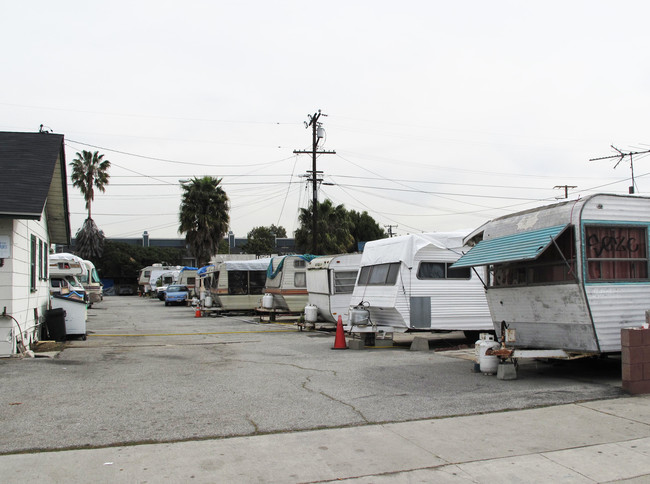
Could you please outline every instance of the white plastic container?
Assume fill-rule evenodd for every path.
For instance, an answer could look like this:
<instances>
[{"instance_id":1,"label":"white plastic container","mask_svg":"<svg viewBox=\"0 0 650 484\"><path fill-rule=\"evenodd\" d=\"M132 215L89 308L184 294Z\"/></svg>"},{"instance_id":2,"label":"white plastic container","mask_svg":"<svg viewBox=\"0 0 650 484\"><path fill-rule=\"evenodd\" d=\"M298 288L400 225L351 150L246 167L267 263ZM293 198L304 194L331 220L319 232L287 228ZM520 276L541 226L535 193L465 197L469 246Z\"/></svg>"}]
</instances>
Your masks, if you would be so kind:
<instances>
[{"instance_id":1,"label":"white plastic container","mask_svg":"<svg viewBox=\"0 0 650 484\"><path fill-rule=\"evenodd\" d=\"M311 323L316 323L318 319L318 307L315 305L307 305L304 310L305 316L305 321Z\"/></svg>"},{"instance_id":2,"label":"white plastic container","mask_svg":"<svg viewBox=\"0 0 650 484\"><path fill-rule=\"evenodd\" d=\"M262 299L262 307L265 309L273 309L273 295L268 293L265 293Z\"/></svg>"},{"instance_id":3,"label":"white plastic container","mask_svg":"<svg viewBox=\"0 0 650 484\"><path fill-rule=\"evenodd\" d=\"M213 302L211 296L206 296L204 300L204 305L209 308L212 307Z\"/></svg>"}]
</instances>

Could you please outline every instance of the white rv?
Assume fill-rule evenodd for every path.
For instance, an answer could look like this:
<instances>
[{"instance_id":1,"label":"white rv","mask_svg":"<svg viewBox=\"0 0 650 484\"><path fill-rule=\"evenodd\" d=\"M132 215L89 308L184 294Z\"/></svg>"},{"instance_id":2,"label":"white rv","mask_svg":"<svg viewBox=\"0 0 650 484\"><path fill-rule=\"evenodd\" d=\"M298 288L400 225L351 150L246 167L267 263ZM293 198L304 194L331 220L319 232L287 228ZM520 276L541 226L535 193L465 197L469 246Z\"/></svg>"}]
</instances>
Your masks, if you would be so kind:
<instances>
[{"instance_id":1,"label":"white rv","mask_svg":"<svg viewBox=\"0 0 650 484\"><path fill-rule=\"evenodd\" d=\"M79 299L88 302L88 295L80 279L89 273L83 259L73 254L67 253L55 253L49 255L49 259L48 266L49 270L50 288L50 293L69 294L70 297Z\"/></svg>"},{"instance_id":2,"label":"white rv","mask_svg":"<svg viewBox=\"0 0 650 484\"><path fill-rule=\"evenodd\" d=\"M308 302L308 297L306 279L306 273L307 265L315 256L290 255L272 257L267 270L267 276L261 310L276 312L302 313Z\"/></svg>"},{"instance_id":3,"label":"white rv","mask_svg":"<svg viewBox=\"0 0 650 484\"><path fill-rule=\"evenodd\" d=\"M471 268L453 269L452 264L470 247L463 247L463 233L423 233L371 241L365 245L359 274L351 299L350 318L345 328L354 333L388 333L414 331L445 331L460 330L466 332L466 337L476 339L479 331L493 331L493 325L487 305L483 281Z\"/></svg>"},{"instance_id":4,"label":"white rv","mask_svg":"<svg viewBox=\"0 0 650 484\"><path fill-rule=\"evenodd\" d=\"M641 327L645 320L645 312L650 309L650 257L648 247L650 224L650 198L644 197L597 194L578 200L568 201L505 216L488 222L470 235L471 242L479 242L453 267L488 266L487 301L499 336L504 328L508 346L523 349L555 349L572 352L600 354L621 351L621 328Z\"/></svg>"},{"instance_id":5,"label":"white rv","mask_svg":"<svg viewBox=\"0 0 650 484\"><path fill-rule=\"evenodd\" d=\"M306 279L309 305L305 308L305 318L308 323L314 323L318 320L332 323L336 323L340 315L343 323L347 322L351 298L357 277L362 256L361 254L345 254L341 255L317 257L310 262L307 267ZM311 321L309 307L316 307L316 320Z\"/></svg>"},{"instance_id":6,"label":"white rv","mask_svg":"<svg viewBox=\"0 0 650 484\"><path fill-rule=\"evenodd\" d=\"M205 272L204 286L211 299L211 305L221 308L225 311L254 311L260 306L266 280L267 269L271 260L270 258L249 260L231 260L209 265Z\"/></svg>"}]
</instances>

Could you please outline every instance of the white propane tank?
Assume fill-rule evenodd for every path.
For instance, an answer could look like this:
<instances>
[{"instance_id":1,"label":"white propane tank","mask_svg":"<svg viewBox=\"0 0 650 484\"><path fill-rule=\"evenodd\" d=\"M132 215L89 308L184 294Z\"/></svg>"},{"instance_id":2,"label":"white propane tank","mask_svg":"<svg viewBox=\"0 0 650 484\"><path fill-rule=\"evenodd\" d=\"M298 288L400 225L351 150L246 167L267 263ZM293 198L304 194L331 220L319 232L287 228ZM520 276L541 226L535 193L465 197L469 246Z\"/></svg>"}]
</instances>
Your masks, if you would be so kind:
<instances>
[{"instance_id":1,"label":"white propane tank","mask_svg":"<svg viewBox=\"0 0 650 484\"><path fill-rule=\"evenodd\" d=\"M317 322L318 312L318 307L315 305L310 305L312 304L305 306L305 321L309 323L315 323Z\"/></svg>"},{"instance_id":2,"label":"white propane tank","mask_svg":"<svg viewBox=\"0 0 650 484\"><path fill-rule=\"evenodd\" d=\"M210 296L206 296L204 300L204 303L205 307L212 307L212 297Z\"/></svg>"},{"instance_id":3,"label":"white propane tank","mask_svg":"<svg viewBox=\"0 0 650 484\"><path fill-rule=\"evenodd\" d=\"M262 307L265 309L273 309L273 295L268 293L265 293L262 299Z\"/></svg>"},{"instance_id":4,"label":"white propane tank","mask_svg":"<svg viewBox=\"0 0 650 484\"><path fill-rule=\"evenodd\" d=\"M349 322L350 326L367 326L369 323L369 311L359 306L356 307L349 310Z\"/></svg>"},{"instance_id":5,"label":"white propane tank","mask_svg":"<svg viewBox=\"0 0 650 484\"><path fill-rule=\"evenodd\" d=\"M487 374L493 374L497 372L499 361L499 357L492 355L486 355L487 349L498 349L501 345L496 341L494 341L494 335L485 335L485 339L479 340L479 364L481 372Z\"/></svg>"}]
</instances>

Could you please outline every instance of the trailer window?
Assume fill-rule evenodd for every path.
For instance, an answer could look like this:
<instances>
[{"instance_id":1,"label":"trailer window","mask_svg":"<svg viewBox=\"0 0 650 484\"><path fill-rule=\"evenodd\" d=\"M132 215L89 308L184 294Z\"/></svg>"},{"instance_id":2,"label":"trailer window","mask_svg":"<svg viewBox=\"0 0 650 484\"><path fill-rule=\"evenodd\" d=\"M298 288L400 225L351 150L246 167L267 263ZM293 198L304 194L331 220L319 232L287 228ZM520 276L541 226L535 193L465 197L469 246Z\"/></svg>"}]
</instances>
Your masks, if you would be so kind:
<instances>
[{"instance_id":1,"label":"trailer window","mask_svg":"<svg viewBox=\"0 0 650 484\"><path fill-rule=\"evenodd\" d=\"M417 278L425 280L430 279L471 279L471 268L458 268L454 269L450 267L453 263L435 262L420 262L417 273Z\"/></svg>"},{"instance_id":2,"label":"trailer window","mask_svg":"<svg viewBox=\"0 0 650 484\"><path fill-rule=\"evenodd\" d=\"M302 259L297 259L295 260L294 261L294 268L305 268L306 266L306 260Z\"/></svg>"},{"instance_id":3,"label":"trailer window","mask_svg":"<svg viewBox=\"0 0 650 484\"><path fill-rule=\"evenodd\" d=\"M355 283L357 276L357 271L334 271L334 294L351 294L353 291Z\"/></svg>"},{"instance_id":4,"label":"trailer window","mask_svg":"<svg viewBox=\"0 0 650 484\"><path fill-rule=\"evenodd\" d=\"M190 285L195 285L196 283L196 278L194 277L188 277L187 280L187 284Z\"/></svg>"},{"instance_id":5,"label":"trailer window","mask_svg":"<svg viewBox=\"0 0 650 484\"><path fill-rule=\"evenodd\" d=\"M591 282L630 281L648 280L647 227L612 226L600 225L598 226L585 226L585 251L587 262L587 280Z\"/></svg>"},{"instance_id":6,"label":"trailer window","mask_svg":"<svg viewBox=\"0 0 650 484\"><path fill-rule=\"evenodd\" d=\"M296 272L294 275L294 286L297 287L306 287L306 273L304 272Z\"/></svg>"},{"instance_id":7,"label":"trailer window","mask_svg":"<svg viewBox=\"0 0 650 484\"><path fill-rule=\"evenodd\" d=\"M378 265L366 266L362 267L360 272L358 284L361 285L394 285L397 279L400 263L396 262L397 263L376 264Z\"/></svg>"},{"instance_id":8,"label":"trailer window","mask_svg":"<svg viewBox=\"0 0 650 484\"><path fill-rule=\"evenodd\" d=\"M575 233L573 227L569 227L534 260L500 264L490 265L490 287L506 287L545 284L568 283L575 282L576 278L575 271L575 261L576 257L575 244Z\"/></svg>"},{"instance_id":9,"label":"trailer window","mask_svg":"<svg viewBox=\"0 0 650 484\"><path fill-rule=\"evenodd\" d=\"M249 294L263 294L266 281L266 271L249 271Z\"/></svg>"},{"instance_id":10,"label":"trailer window","mask_svg":"<svg viewBox=\"0 0 650 484\"><path fill-rule=\"evenodd\" d=\"M243 295L248 294L248 275L247 271L227 271L228 277L228 295Z\"/></svg>"}]
</instances>

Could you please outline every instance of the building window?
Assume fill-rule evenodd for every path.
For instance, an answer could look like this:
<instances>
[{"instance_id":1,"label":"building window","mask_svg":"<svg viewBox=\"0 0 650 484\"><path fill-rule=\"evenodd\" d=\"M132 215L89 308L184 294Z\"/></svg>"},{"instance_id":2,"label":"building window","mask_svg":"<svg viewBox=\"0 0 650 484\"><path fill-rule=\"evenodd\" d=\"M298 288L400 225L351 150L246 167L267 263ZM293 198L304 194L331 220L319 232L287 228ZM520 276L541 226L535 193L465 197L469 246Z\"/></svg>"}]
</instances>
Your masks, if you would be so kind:
<instances>
[{"instance_id":1,"label":"building window","mask_svg":"<svg viewBox=\"0 0 650 484\"><path fill-rule=\"evenodd\" d=\"M594 226L585 226L585 252L587 263L587 280L591 282L632 281L644 281L648 279L647 227L592 225Z\"/></svg>"},{"instance_id":2,"label":"building window","mask_svg":"<svg viewBox=\"0 0 650 484\"><path fill-rule=\"evenodd\" d=\"M360 271L358 285L394 285L396 282L400 264L398 261L394 263L379 264L375 265L362 267Z\"/></svg>"},{"instance_id":3,"label":"building window","mask_svg":"<svg viewBox=\"0 0 650 484\"><path fill-rule=\"evenodd\" d=\"M436 279L471 279L471 268L453 268L449 267L454 263L436 262L420 262L417 273L417 278L425 280Z\"/></svg>"},{"instance_id":4,"label":"building window","mask_svg":"<svg viewBox=\"0 0 650 484\"><path fill-rule=\"evenodd\" d=\"M30 287L32 292L35 292L37 288L36 286L37 274L37 243L36 238L33 234L31 237L30 264Z\"/></svg>"},{"instance_id":5,"label":"building window","mask_svg":"<svg viewBox=\"0 0 650 484\"><path fill-rule=\"evenodd\" d=\"M44 279L47 280L49 276L49 248L47 243L44 243Z\"/></svg>"}]
</instances>

